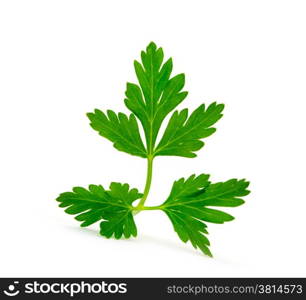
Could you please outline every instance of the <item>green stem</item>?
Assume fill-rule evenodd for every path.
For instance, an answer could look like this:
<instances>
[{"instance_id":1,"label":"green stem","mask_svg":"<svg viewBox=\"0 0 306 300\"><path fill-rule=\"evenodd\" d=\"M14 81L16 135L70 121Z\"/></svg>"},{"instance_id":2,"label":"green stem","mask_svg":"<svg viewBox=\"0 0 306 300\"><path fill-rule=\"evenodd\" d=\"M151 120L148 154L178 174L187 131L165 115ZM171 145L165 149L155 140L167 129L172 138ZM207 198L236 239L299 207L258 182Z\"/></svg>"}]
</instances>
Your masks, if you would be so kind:
<instances>
[{"instance_id":1,"label":"green stem","mask_svg":"<svg viewBox=\"0 0 306 300\"><path fill-rule=\"evenodd\" d=\"M160 206L144 206L143 205L142 210L161 210L165 207L162 205L158 205Z\"/></svg>"},{"instance_id":2,"label":"green stem","mask_svg":"<svg viewBox=\"0 0 306 300\"><path fill-rule=\"evenodd\" d=\"M147 161L147 175L145 187L143 196L140 201L136 208L138 210L143 210L144 208L144 204L148 196L150 189L152 180L153 164L153 156L148 156Z\"/></svg>"}]
</instances>

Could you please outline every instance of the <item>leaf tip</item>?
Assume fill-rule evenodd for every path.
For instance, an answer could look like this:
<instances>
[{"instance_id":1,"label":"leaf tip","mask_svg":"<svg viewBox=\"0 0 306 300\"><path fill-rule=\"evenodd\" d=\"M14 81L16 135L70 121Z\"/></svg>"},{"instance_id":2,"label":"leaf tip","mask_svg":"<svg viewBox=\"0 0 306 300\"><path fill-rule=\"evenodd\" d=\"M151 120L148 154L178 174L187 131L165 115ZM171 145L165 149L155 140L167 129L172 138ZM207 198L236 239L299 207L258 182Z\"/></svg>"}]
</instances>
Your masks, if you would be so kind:
<instances>
[{"instance_id":1,"label":"leaf tip","mask_svg":"<svg viewBox=\"0 0 306 300\"><path fill-rule=\"evenodd\" d=\"M152 41L148 44L148 45L146 49L147 49L147 51L151 50L155 51L157 47L155 43Z\"/></svg>"}]
</instances>

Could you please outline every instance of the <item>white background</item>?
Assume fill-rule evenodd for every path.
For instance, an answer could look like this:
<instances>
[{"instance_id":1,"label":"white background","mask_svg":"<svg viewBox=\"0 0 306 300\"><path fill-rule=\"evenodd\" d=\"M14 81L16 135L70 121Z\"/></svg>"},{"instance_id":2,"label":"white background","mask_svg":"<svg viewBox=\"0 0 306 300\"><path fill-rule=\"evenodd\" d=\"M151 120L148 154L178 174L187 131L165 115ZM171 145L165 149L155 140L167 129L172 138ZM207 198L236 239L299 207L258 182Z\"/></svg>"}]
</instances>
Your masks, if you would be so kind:
<instances>
[{"instance_id":1,"label":"white background","mask_svg":"<svg viewBox=\"0 0 306 300\"><path fill-rule=\"evenodd\" d=\"M298 276L306 276L305 254L306 250L305 234L306 222L305 172L306 46L306 1L257 0L253 1L157 1L53 1L0 1L0 127L1 133L0 272L1 276ZM166 55L174 57L174 73L185 72L189 97L178 107L194 109L202 103L219 102L226 103L225 115L217 125L217 132L206 140L206 144L195 159L172 157L157 158L155 162L153 184L147 205L158 205L166 198L175 179L195 173L210 173L214 182L231 178L246 178L251 181L251 193L242 207L226 210L236 217L234 221L221 225L209 224L211 249L215 257L210 259L179 240L166 216L160 211L137 214L138 238L128 240L108 240L98 235L98 225L82 230L72 216L66 215L54 200L61 192L68 191L74 186L86 186L92 183L107 186L112 181L127 182L133 187L143 189L146 170L146 160L116 151L111 144L91 129L85 113L97 108L128 112L123 103L126 81L135 81L132 62L151 40L163 47Z\"/></svg>"}]
</instances>

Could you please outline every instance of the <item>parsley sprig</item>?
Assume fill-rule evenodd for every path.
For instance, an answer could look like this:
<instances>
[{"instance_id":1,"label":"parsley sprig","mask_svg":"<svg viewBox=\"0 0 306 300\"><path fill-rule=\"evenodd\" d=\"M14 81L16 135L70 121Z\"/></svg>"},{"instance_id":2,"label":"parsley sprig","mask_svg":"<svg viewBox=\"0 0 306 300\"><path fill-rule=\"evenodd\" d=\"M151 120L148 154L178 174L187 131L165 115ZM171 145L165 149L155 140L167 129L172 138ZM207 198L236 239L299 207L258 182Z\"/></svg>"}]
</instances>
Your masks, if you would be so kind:
<instances>
[{"instance_id":1,"label":"parsley sprig","mask_svg":"<svg viewBox=\"0 0 306 300\"><path fill-rule=\"evenodd\" d=\"M185 82L185 75L181 74L171 77L173 65L171 58L164 62L163 50L151 42L141 54L141 62L134 60L134 66L139 84L127 83L125 105L131 111L130 115L109 110L105 113L97 109L93 112L87 114L91 127L104 137L111 141L117 150L147 159L147 176L143 193L139 193L135 188L130 189L128 184L112 182L107 190L100 185L90 185L88 189L81 187L74 187L71 192L61 193L57 199L60 207L65 207L65 213L76 215L75 219L81 222L82 228L100 221L100 234L108 238L113 236L117 239L124 237L137 236L137 229L134 219L135 215L144 210L162 210L169 218L175 231L184 243L190 241L194 248L198 248L205 254L211 256L206 222L215 223L222 223L233 220L233 216L211 207L235 207L244 204L242 197L249 194L247 188L250 183L244 180L231 179L225 182L211 183L208 174L192 175L186 179L182 178L174 182L168 198L160 206L144 206L150 190L152 179L154 158L158 156L178 156L191 158L196 157L195 152L201 149L204 145L203 139L213 134L216 130L213 126L222 116L223 104L212 103L208 106L201 105L189 115L187 107L180 111L174 111L158 143L157 139L161 126L166 117L185 99L188 93L183 90ZM140 136L139 125L143 128L145 139L145 144ZM133 205L137 199L139 204Z\"/></svg>"}]
</instances>

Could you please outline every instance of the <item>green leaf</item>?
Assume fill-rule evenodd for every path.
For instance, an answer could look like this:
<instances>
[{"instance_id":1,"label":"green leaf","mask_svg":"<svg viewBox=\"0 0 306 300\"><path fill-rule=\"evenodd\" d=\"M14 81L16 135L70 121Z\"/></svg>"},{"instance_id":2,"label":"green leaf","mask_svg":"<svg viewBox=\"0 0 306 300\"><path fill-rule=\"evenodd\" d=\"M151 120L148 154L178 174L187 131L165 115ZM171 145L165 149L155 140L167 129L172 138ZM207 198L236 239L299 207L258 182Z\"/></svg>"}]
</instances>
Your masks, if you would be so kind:
<instances>
[{"instance_id":1,"label":"green leaf","mask_svg":"<svg viewBox=\"0 0 306 300\"><path fill-rule=\"evenodd\" d=\"M117 240L123 236L127 238L137 235L137 230L132 213L133 208L132 203L143 196L139 193L137 189L128 189L130 185L112 182L108 191L106 191L101 185L89 185L88 189L80 187L74 187L72 191L63 193L56 199L59 203L59 207L66 207L65 212L69 214L76 215L75 219L81 222L82 227L88 226L101 220L100 227L100 234L108 238L114 235Z\"/></svg>"},{"instance_id":2,"label":"green leaf","mask_svg":"<svg viewBox=\"0 0 306 300\"><path fill-rule=\"evenodd\" d=\"M217 206L230 207L239 206L245 202L239 197L249 195L247 188L250 182L243 180L232 179L225 182L221 182L212 184L208 181L210 175L202 174L197 177L194 174L187 179L182 178L174 182L170 195L164 203L160 207L168 216L172 223L175 231L183 242L190 241L194 248L198 248L205 254L212 256L209 247L210 243L206 236L207 232L207 226L205 222L219 223L220 224L235 219L232 216L224 212L207 207L210 206Z\"/></svg>"},{"instance_id":3,"label":"green leaf","mask_svg":"<svg viewBox=\"0 0 306 300\"><path fill-rule=\"evenodd\" d=\"M196 109L188 119L188 110L186 109L179 112L175 111L169 121L164 134L154 152L154 156L163 155L170 155L188 157L195 157L194 152L199 150L204 146L204 142L200 140L209 136L217 130L211 126L217 122L222 116L221 112L223 111L225 105L213 103L205 109L205 105L203 104Z\"/></svg>"},{"instance_id":4,"label":"green leaf","mask_svg":"<svg viewBox=\"0 0 306 300\"><path fill-rule=\"evenodd\" d=\"M151 187L153 172L153 161L156 156L170 156L195 157L197 151L204 146L203 139L213 134L216 130L213 126L222 116L223 104L212 103L207 108L203 103L188 117L188 109L173 112L158 143L157 139L161 126L166 117L185 99L188 93L184 91L185 77L184 73L172 76L172 58L165 60L163 50L151 42L141 54L141 61L133 61L138 83L127 83L125 95L125 105L133 114L116 113L110 110L105 113L97 109L92 113L87 113L91 127L104 137L111 141L116 149L140 157L147 158L147 173L143 194L139 193L137 189L130 189L128 184L111 183L109 190L105 190L101 185L90 185L88 189L76 187L70 192L62 193L57 199L68 214L77 215L75 219L81 222L81 226L88 226L100 221L100 234L108 238L113 236L116 238L136 236L137 230L133 215L144 210L163 210L170 219L180 239L184 242L190 241L193 246L200 249L204 253L211 256L206 222L216 223L220 224L235 219L230 215L213 207L235 207L244 203L242 197L250 193L247 189L249 183L244 180L233 179L223 182L211 184L209 180L209 175L203 174L197 176L193 175L186 179L182 178L175 182L168 198L162 205L154 206L144 206ZM145 146L142 140L138 125L140 121L146 142ZM134 201L141 198L137 206L133 206Z\"/></svg>"},{"instance_id":5,"label":"green leaf","mask_svg":"<svg viewBox=\"0 0 306 300\"><path fill-rule=\"evenodd\" d=\"M95 109L94 113L88 113L87 115L91 122L90 124L93 129L99 132L100 135L106 138L114 143L114 147L119 150L130 154L142 157L147 157L145 148L141 139L137 122L135 117L132 113L128 118L128 116L120 112L117 114L111 110L107 110L107 115L101 111L97 109Z\"/></svg>"},{"instance_id":6,"label":"green leaf","mask_svg":"<svg viewBox=\"0 0 306 300\"><path fill-rule=\"evenodd\" d=\"M170 78L172 70L172 58L169 59L163 64L164 56L162 48L157 48L155 44L152 41L148 46L146 50L141 52L141 64L137 61L134 62L135 71L138 79L139 85L131 83L127 84L125 104L137 117L141 122L144 129L147 145L147 150L148 154L152 154L159 129L165 117L179 104L186 98L188 92L181 92L185 83L185 77L183 73Z\"/></svg>"}]
</instances>

